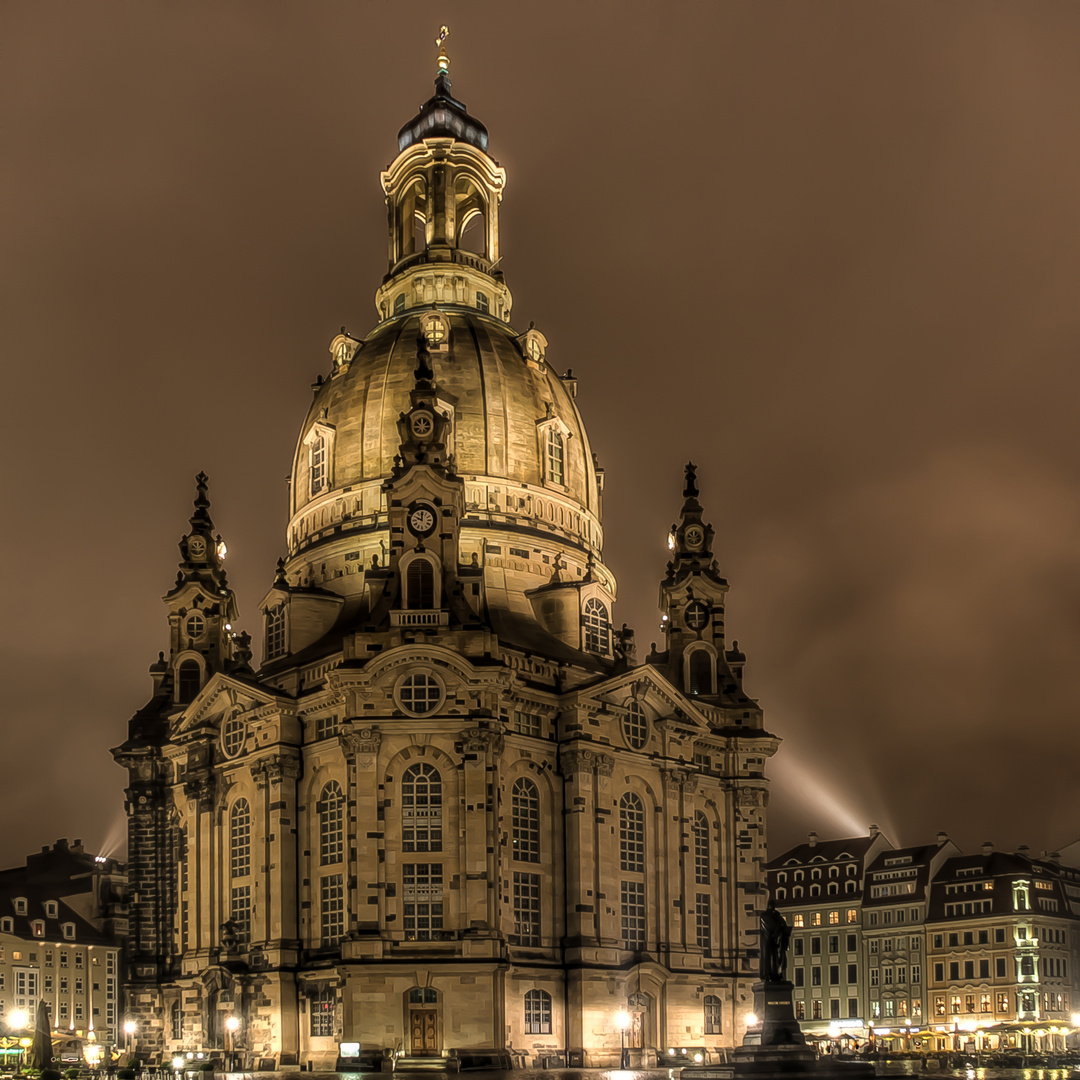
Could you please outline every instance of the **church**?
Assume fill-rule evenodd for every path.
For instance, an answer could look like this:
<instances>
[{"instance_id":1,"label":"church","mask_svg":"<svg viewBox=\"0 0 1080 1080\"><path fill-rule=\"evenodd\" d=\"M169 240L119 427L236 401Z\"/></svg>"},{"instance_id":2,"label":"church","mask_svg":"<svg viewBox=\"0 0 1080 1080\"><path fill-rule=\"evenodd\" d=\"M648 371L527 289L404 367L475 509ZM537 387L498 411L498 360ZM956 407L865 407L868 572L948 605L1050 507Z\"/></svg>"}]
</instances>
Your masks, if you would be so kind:
<instances>
[{"instance_id":1,"label":"church","mask_svg":"<svg viewBox=\"0 0 1080 1080\"><path fill-rule=\"evenodd\" d=\"M677 516L658 590L665 640L639 661L632 632L612 619L617 583L603 560L603 472L591 447L572 378L549 365L544 334L511 324L512 296L503 273L499 224L506 174L489 152L488 130L451 93L448 56L440 49L433 95L397 135L397 155L381 175L387 210L388 270L375 297L376 323L364 339L340 332L301 423L292 464L286 549L259 607L262 663L258 669L224 570L225 544L213 525L207 478L200 473L175 583L164 596L169 645L150 667L154 691L112 754L126 771L131 916L126 993L138 1056L151 1061L202 1053L250 1069L319 1069L441 1056L448 1066L564 1064L603 1067L708 1059L742 1040L757 972L757 924L765 898L767 760L779 746L743 685L744 654L725 635L726 591L692 465L668 497Z\"/></svg>"}]
</instances>

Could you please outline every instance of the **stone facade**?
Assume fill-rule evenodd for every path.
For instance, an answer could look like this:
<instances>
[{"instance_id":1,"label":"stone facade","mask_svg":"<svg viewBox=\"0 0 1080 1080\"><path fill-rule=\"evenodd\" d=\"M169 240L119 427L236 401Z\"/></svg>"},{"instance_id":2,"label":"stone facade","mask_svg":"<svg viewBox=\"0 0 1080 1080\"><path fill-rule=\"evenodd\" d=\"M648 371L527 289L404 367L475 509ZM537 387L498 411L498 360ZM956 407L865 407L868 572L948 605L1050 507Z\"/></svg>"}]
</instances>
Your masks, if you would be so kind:
<instances>
[{"instance_id":1,"label":"stone facade","mask_svg":"<svg viewBox=\"0 0 1080 1080\"><path fill-rule=\"evenodd\" d=\"M201 478L176 585L166 596L171 646L151 668L155 693L113 754L128 771L129 854L134 892L129 993L143 1055L234 1052L244 1065L330 1067L344 1058L398 1053L533 1063L554 1057L598 1066L619 1061L622 1016L633 1062L651 1064L671 1046L713 1052L741 1041L755 968L757 916L764 892L766 761L779 744L742 688L744 654L724 637L725 591L690 465L661 599L666 641L638 665L631 632L610 620L617 584L602 560L602 473L589 446L572 378L549 367L543 334L509 327L510 296L499 268L497 209L506 176L487 154L487 133L451 95L443 56L434 96L399 136L400 155L383 176L390 233L390 269L376 299L380 322L363 341L343 332L331 342L332 367L303 422L293 466L287 553L262 604L265 663L254 672Z\"/></svg>"}]
</instances>

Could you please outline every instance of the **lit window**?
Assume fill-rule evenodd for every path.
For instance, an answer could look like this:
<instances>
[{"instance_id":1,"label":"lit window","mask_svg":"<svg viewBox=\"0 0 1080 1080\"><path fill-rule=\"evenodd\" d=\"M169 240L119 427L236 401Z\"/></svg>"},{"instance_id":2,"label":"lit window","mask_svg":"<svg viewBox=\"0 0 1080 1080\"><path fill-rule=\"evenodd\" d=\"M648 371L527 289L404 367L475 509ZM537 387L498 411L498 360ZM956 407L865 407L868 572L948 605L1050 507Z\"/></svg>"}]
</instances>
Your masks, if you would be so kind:
<instances>
[{"instance_id":1,"label":"lit window","mask_svg":"<svg viewBox=\"0 0 1080 1080\"><path fill-rule=\"evenodd\" d=\"M538 789L532 781L526 778L519 778L512 786L512 838L514 858L520 861L533 862L540 862L540 805Z\"/></svg>"},{"instance_id":2,"label":"lit window","mask_svg":"<svg viewBox=\"0 0 1080 1080\"><path fill-rule=\"evenodd\" d=\"M336 781L330 781L323 789L318 805L320 841L320 865L329 865L342 861L344 853L344 809L345 801L340 787Z\"/></svg>"},{"instance_id":3,"label":"lit window","mask_svg":"<svg viewBox=\"0 0 1080 1080\"><path fill-rule=\"evenodd\" d=\"M441 686L435 678L426 674L415 674L404 677L399 686L398 695L402 708L414 714L421 715L432 712L438 705L442 696Z\"/></svg>"},{"instance_id":4,"label":"lit window","mask_svg":"<svg viewBox=\"0 0 1080 1080\"><path fill-rule=\"evenodd\" d=\"M550 994L542 990L534 989L527 992L525 996L525 1031L529 1034L550 1034L552 1018L552 1000Z\"/></svg>"},{"instance_id":5,"label":"lit window","mask_svg":"<svg viewBox=\"0 0 1080 1080\"><path fill-rule=\"evenodd\" d=\"M284 655L286 648L285 622L286 616L284 604L280 604L266 612L266 655L268 660Z\"/></svg>"},{"instance_id":6,"label":"lit window","mask_svg":"<svg viewBox=\"0 0 1080 1080\"><path fill-rule=\"evenodd\" d=\"M251 848L251 813L249 804L246 799L239 799L232 808L230 818L230 873L233 878L247 876L250 872Z\"/></svg>"},{"instance_id":7,"label":"lit window","mask_svg":"<svg viewBox=\"0 0 1080 1080\"><path fill-rule=\"evenodd\" d=\"M402 776L402 850L408 852L442 851L442 793L441 776L435 768L425 763L419 763L408 768Z\"/></svg>"},{"instance_id":8,"label":"lit window","mask_svg":"<svg viewBox=\"0 0 1080 1080\"><path fill-rule=\"evenodd\" d=\"M641 749L645 746L648 736L648 722L644 708L634 700L628 704L627 713L622 720L622 728L624 737L630 748Z\"/></svg>"},{"instance_id":9,"label":"lit window","mask_svg":"<svg viewBox=\"0 0 1080 1080\"><path fill-rule=\"evenodd\" d=\"M551 482L560 485L564 484L564 447L563 436L555 426L551 426L548 430L546 442L547 450L547 479Z\"/></svg>"},{"instance_id":10,"label":"lit window","mask_svg":"<svg viewBox=\"0 0 1080 1080\"><path fill-rule=\"evenodd\" d=\"M584 651L604 654L608 653L610 625L606 606L598 599L594 597L586 601L583 611L584 641Z\"/></svg>"}]
</instances>

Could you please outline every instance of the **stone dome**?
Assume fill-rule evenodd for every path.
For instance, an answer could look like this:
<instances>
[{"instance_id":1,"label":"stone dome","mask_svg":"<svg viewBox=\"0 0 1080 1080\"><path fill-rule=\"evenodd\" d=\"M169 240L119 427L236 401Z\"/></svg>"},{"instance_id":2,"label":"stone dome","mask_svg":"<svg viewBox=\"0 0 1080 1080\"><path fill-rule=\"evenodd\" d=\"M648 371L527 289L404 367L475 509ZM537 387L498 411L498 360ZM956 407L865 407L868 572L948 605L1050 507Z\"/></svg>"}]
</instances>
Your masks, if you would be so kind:
<instances>
[{"instance_id":1,"label":"stone dome","mask_svg":"<svg viewBox=\"0 0 1080 1080\"><path fill-rule=\"evenodd\" d=\"M558 376L538 354L547 342L533 329L519 335L502 320L465 307L443 306L437 310L448 332L442 344L428 353L442 413L450 418L449 454L455 471L466 483L466 515L462 523L462 551L467 558L471 549L482 559L485 540L497 539L524 547L538 545L553 565L560 556L568 568L592 566L612 592L614 584L599 564L602 545L600 484L588 438L574 399L575 380ZM328 380L319 384L298 440L293 464L289 537L289 575L310 584L330 584L335 575L320 572L325 558L350 536L367 542L373 555L386 548L386 510L383 484L391 477L401 442L399 419L409 408L423 321L437 313L429 307L380 323ZM325 448L325 476L320 485L312 482L312 446L321 440ZM549 440L557 435L563 448L561 477L550 475ZM365 547L362 566L371 562Z\"/></svg>"}]
</instances>

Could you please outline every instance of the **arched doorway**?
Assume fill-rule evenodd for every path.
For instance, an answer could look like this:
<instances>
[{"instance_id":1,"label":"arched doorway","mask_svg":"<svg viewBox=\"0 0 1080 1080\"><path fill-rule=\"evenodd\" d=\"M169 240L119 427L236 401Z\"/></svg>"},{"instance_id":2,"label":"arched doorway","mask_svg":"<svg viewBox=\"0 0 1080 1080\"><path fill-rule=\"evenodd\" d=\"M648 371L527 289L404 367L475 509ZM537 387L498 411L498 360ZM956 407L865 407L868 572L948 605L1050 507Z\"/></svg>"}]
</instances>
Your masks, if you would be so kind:
<instances>
[{"instance_id":1,"label":"arched doorway","mask_svg":"<svg viewBox=\"0 0 1080 1080\"><path fill-rule=\"evenodd\" d=\"M437 991L430 987L414 987L407 993L407 1026L409 1051L412 1056L431 1056L440 1054L439 1023L439 996Z\"/></svg>"}]
</instances>

